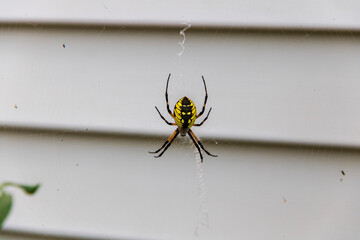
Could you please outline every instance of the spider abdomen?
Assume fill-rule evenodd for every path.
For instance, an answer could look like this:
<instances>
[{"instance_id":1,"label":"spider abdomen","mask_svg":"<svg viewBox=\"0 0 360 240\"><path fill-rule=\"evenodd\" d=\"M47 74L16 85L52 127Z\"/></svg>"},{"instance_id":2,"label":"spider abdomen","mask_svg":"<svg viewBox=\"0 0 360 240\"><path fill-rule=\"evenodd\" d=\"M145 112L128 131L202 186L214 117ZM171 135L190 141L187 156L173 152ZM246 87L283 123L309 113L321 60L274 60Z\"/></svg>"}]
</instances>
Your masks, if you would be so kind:
<instances>
[{"instance_id":1,"label":"spider abdomen","mask_svg":"<svg viewBox=\"0 0 360 240\"><path fill-rule=\"evenodd\" d=\"M194 124L196 117L196 108L194 104L189 98L185 97L183 97L175 104L174 111L175 121L177 125L181 128L186 128L184 129L190 128Z\"/></svg>"}]
</instances>

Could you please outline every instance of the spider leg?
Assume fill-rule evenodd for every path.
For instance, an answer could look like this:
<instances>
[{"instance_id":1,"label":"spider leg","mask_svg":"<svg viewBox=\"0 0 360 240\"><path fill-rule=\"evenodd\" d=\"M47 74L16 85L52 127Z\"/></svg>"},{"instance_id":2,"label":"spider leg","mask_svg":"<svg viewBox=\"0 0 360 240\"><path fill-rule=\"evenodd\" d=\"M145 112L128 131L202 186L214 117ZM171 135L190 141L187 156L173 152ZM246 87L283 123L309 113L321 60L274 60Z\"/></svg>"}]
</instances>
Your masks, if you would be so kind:
<instances>
[{"instance_id":1,"label":"spider leg","mask_svg":"<svg viewBox=\"0 0 360 240\"><path fill-rule=\"evenodd\" d=\"M158 149L159 150L152 152L148 152L151 153L157 153L164 148L164 150L158 155L153 157L157 158L162 156L163 154L168 148L172 143L179 133L178 129L177 128L174 132L162 146L162 147Z\"/></svg>"},{"instance_id":2,"label":"spider leg","mask_svg":"<svg viewBox=\"0 0 360 240\"><path fill-rule=\"evenodd\" d=\"M174 132L165 142L158 150L151 152L150 150L149 153L153 154L157 153L161 150L168 144L169 144L170 140L171 142L172 140L174 137L174 136L178 130L176 129Z\"/></svg>"},{"instance_id":3,"label":"spider leg","mask_svg":"<svg viewBox=\"0 0 360 240\"><path fill-rule=\"evenodd\" d=\"M196 136L190 128L189 130L189 135L193 137L191 138L194 138L198 145L209 155L213 157L217 157L217 155L214 155L207 151L204 147L200 141Z\"/></svg>"},{"instance_id":4,"label":"spider leg","mask_svg":"<svg viewBox=\"0 0 360 240\"><path fill-rule=\"evenodd\" d=\"M156 109L162 119L169 125L177 125L175 123L171 123L166 120L165 118L160 112L156 106L155 107Z\"/></svg>"},{"instance_id":5,"label":"spider leg","mask_svg":"<svg viewBox=\"0 0 360 240\"><path fill-rule=\"evenodd\" d=\"M189 130L188 132L188 136L189 135L194 144L197 149L201 159L201 162L203 162L203 157L199 146L196 141L191 134Z\"/></svg>"},{"instance_id":6,"label":"spider leg","mask_svg":"<svg viewBox=\"0 0 360 240\"><path fill-rule=\"evenodd\" d=\"M167 81L166 89L165 94L166 102L167 106L167 110L170 115L174 118L174 116L170 109L168 101L168 92L167 94L168 90L168 85L171 74L169 74Z\"/></svg>"},{"instance_id":7,"label":"spider leg","mask_svg":"<svg viewBox=\"0 0 360 240\"><path fill-rule=\"evenodd\" d=\"M204 77L202 76L203 81L205 89L205 98L203 107L201 111L196 117L197 118L199 117L204 113L207 101L208 96L207 89Z\"/></svg>"},{"instance_id":8,"label":"spider leg","mask_svg":"<svg viewBox=\"0 0 360 240\"><path fill-rule=\"evenodd\" d=\"M213 108L210 108L208 113L204 120L199 124L193 124L193 126L200 126L207 120L210 113L212 109Z\"/></svg>"},{"instance_id":9,"label":"spider leg","mask_svg":"<svg viewBox=\"0 0 360 240\"><path fill-rule=\"evenodd\" d=\"M148 153L153 154L157 153L165 147L169 142L167 139L165 142L158 150L154 151L148 151Z\"/></svg>"}]
</instances>

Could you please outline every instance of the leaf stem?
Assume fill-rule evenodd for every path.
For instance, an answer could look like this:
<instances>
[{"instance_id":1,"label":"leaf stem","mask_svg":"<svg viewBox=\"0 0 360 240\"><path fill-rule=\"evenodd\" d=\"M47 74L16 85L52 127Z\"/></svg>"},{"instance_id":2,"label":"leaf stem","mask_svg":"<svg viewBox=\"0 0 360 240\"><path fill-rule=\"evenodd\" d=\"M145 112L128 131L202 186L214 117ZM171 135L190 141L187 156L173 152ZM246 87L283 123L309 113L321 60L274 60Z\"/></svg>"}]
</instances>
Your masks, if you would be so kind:
<instances>
[{"instance_id":1,"label":"leaf stem","mask_svg":"<svg viewBox=\"0 0 360 240\"><path fill-rule=\"evenodd\" d=\"M0 185L0 192L3 192L3 189L6 187L14 187L22 189L25 193L30 194L32 194L36 192L40 185L41 184L32 185L32 186L20 184L15 183L11 182L5 182Z\"/></svg>"}]
</instances>

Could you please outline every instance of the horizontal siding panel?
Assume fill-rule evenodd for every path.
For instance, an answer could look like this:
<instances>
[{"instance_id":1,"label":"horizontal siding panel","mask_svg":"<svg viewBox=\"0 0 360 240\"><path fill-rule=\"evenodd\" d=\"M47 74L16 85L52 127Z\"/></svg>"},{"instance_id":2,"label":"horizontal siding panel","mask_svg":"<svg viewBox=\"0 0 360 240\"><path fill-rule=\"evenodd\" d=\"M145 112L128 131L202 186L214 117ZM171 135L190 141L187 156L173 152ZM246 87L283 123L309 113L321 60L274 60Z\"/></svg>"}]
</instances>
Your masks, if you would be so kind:
<instances>
[{"instance_id":1,"label":"horizontal siding panel","mask_svg":"<svg viewBox=\"0 0 360 240\"><path fill-rule=\"evenodd\" d=\"M360 76L359 35L355 33L303 32L272 32L225 30L187 30L184 54L178 56L182 49L179 43L184 39L176 29L96 28L69 28L18 26L9 28L2 28L0 37L2 57L0 61L0 123L4 127L46 128L68 130L151 135L155 134L168 135L172 130L159 117L154 107L158 106L162 113L169 117L166 113L164 94L167 75L172 72L169 89L169 101L172 109L177 100L185 95L191 98L199 108L203 105L204 92L201 76L205 76L209 94L208 107L213 107L210 117L202 127L194 129L204 137L223 139L356 146L360 146L360 109L358 105L360 98L358 93Z\"/></svg>"},{"instance_id":2,"label":"horizontal siding panel","mask_svg":"<svg viewBox=\"0 0 360 240\"><path fill-rule=\"evenodd\" d=\"M267 28L292 28L337 29L360 30L359 1L354 0L338 1L334 0L326 1L314 1L310 0L300 1L289 1L285 0L275 1L251 0L243 1L230 0L222 1L193 1L189 0L181 1L148 1L142 0L132 1L128 0L124 1L111 0L105 1L88 1L84 0L76 1L28 1L22 0L12 1L8 0L2 2L2 10L0 16L0 22L43 23L114 25L142 25L179 26L185 22L197 26L234 27Z\"/></svg>"}]
</instances>

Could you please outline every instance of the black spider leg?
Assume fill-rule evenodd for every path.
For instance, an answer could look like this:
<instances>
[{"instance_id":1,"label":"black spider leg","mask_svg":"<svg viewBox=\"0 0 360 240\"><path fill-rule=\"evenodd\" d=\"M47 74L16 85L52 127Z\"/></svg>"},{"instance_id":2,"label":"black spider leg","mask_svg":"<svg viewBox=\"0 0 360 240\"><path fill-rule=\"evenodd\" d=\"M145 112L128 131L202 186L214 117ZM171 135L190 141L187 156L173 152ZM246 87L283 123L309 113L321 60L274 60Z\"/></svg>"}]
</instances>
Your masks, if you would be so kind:
<instances>
[{"instance_id":1,"label":"black spider leg","mask_svg":"<svg viewBox=\"0 0 360 240\"><path fill-rule=\"evenodd\" d=\"M217 155L214 155L207 151L204 147L201 142L196 136L190 128L189 131L190 132L188 132L191 137L192 135L192 139L194 138L197 144L209 155L213 157L217 157Z\"/></svg>"},{"instance_id":2,"label":"black spider leg","mask_svg":"<svg viewBox=\"0 0 360 240\"><path fill-rule=\"evenodd\" d=\"M157 158L162 156L163 154L168 148L172 143L179 133L179 131L177 128L174 132L162 146L162 147L157 150L153 152L148 152L154 154L159 152L160 151L164 148L164 150L158 155L153 157Z\"/></svg>"},{"instance_id":3,"label":"black spider leg","mask_svg":"<svg viewBox=\"0 0 360 240\"><path fill-rule=\"evenodd\" d=\"M158 150L151 152L150 150L149 153L153 154L157 153L161 150L171 141L175 138L176 132L178 132L178 130L177 128L174 132L165 142Z\"/></svg>"},{"instance_id":4,"label":"black spider leg","mask_svg":"<svg viewBox=\"0 0 360 240\"><path fill-rule=\"evenodd\" d=\"M208 97L207 89L204 77L202 76L203 81L205 89L205 98L203 107L201 111L196 117L197 118L199 117L204 113Z\"/></svg>"},{"instance_id":5,"label":"black spider leg","mask_svg":"<svg viewBox=\"0 0 360 240\"><path fill-rule=\"evenodd\" d=\"M193 126L200 126L207 120L210 113L212 109L213 108L210 108L208 113L204 120L199 124L193 124Z\"/></svg>"},{"instance_id":6,"label":"black spider leg","mask_svg":"<svg viewBox=\"0 0 360 240\"><path fill-rule=\"evenodd\" d=\"M199 146L196 141L193 137L191 133L189 132L191 131L188 131L188 135L189 135L194 144L197 149L201 159L201 162L203 162L203 157Z\"/></svg>"},{"instance_id":7,"label":"black spider leg","mask_svg":"<svg viewBox=\"0 0 360 240\"><path fill-rule=\"evenodd\" d=\"M170 109L168 99L168 87L169 81L171 74L172 73L170 73L167 80L165 95L166 102L167 106L167 110L170 115L174 118L174 116Z\"/></svg>"},{"instance_id":8,"label":"black spider leg","mask_svg":"<svg viewBox=\"0 0 360 240\"><path fill-rule=\"evenodd\" d=\"M156 109L162 119L169 125L177 125L175 123L171 123L166 120L165 118L160 112L156 106L155 107Z\"/></svg>"}]
</instances>

